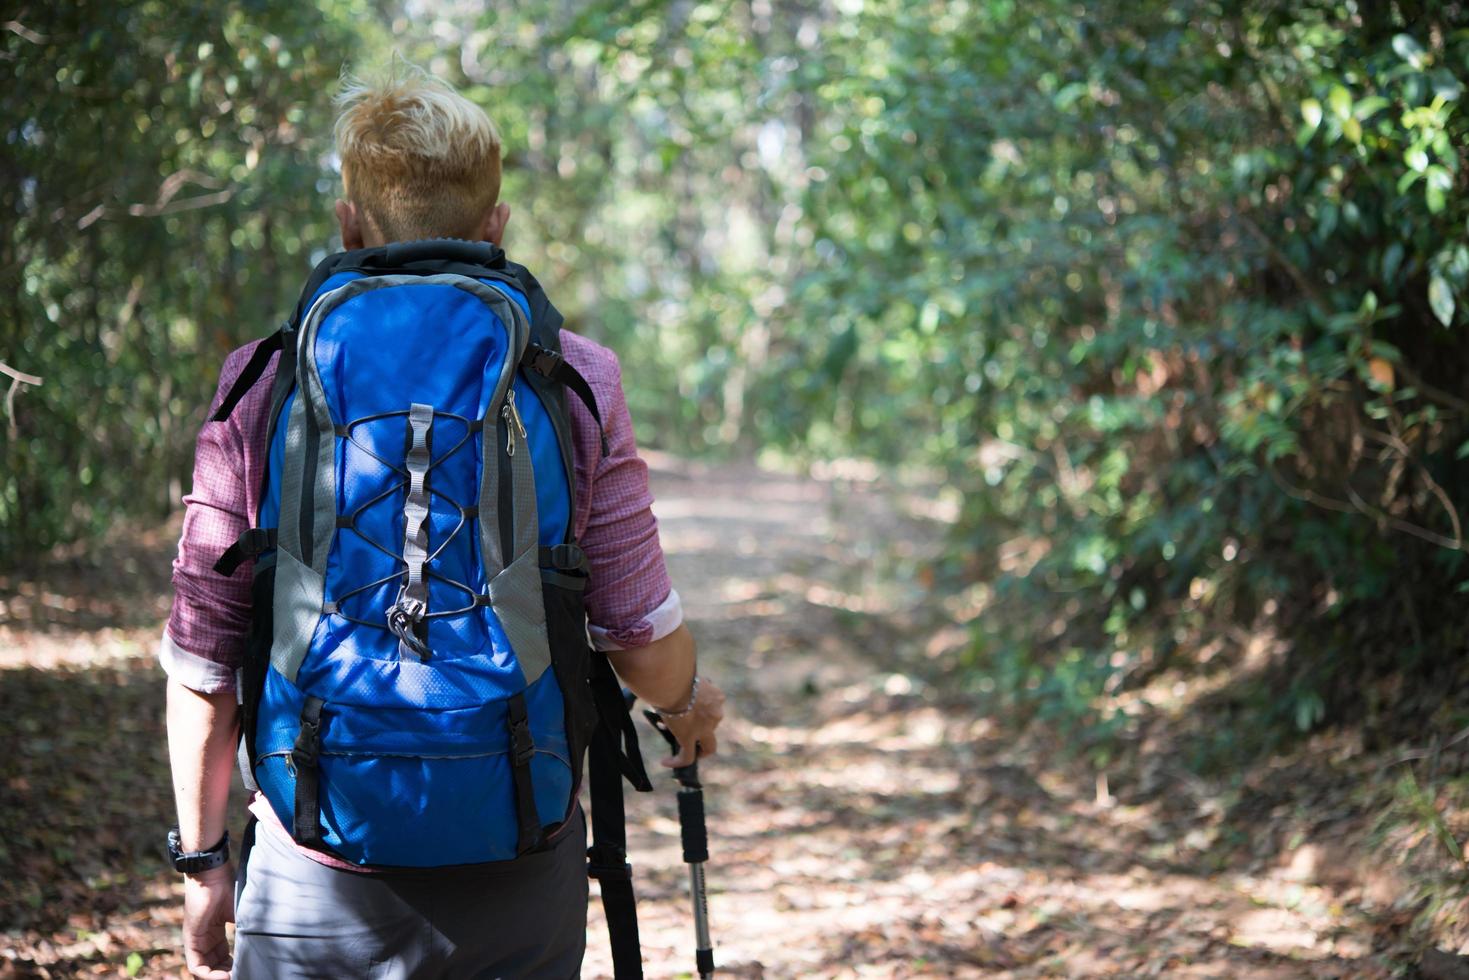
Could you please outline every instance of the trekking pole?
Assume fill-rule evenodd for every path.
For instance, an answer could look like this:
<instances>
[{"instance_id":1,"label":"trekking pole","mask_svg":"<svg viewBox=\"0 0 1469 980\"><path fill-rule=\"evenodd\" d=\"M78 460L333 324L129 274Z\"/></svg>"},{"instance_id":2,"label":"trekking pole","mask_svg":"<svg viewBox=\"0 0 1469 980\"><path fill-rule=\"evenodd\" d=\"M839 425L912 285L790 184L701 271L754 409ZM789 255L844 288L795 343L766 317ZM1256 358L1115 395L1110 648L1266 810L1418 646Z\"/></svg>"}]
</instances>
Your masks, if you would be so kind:
<instances>
[{"instance_id":1,"label":"trekking pole","mask_svg":"<svg viewBox=\"0 0 1469 980\"><path fill-rule=\"evenodd\" d=\"M694 762L673 769L673 775L680 785L677 797L683 857L690 870L690 885L696 936L696 965L700 980L713 977L715 969L708 921L707 890L705 875L705 863L708 859L707 836L702 789L698 774L697 745ZM679 741L656 712L645 710L645 717L669 744L675 756L680 752Z\"/></svg>"}]
</instances>

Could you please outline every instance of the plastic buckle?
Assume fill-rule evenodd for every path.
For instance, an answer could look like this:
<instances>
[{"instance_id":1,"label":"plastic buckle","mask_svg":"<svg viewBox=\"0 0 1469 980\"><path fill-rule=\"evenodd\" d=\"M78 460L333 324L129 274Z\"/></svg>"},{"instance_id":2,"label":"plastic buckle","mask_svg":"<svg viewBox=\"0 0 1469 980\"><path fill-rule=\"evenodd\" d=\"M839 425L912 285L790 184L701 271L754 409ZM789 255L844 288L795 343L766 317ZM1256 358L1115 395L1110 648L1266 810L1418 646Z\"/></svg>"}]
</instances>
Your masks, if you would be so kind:
<instances>
[{"instance_id":1,"label":"plastic buckle","mask_svg":"<svg viewBox=\"0 0 1469 980\"><path fill-rule=\"evenodd\" d=\"M560 543L550 547L551 566L559 571L580 571L586 566L585 552L578 546L570 543Z\"/></svg>"},{"instance_id":2,"label":"plastic buckle","mask_svg":"<svg viewBox=\"0 0 1469 980\"><path fill-rule=\"evenodd\" d=\"M320 723L303 722L301 729L291 751L289 758L296 768L316 769L318 763L319 735Z\"/></svg>"},{"instance_id":3,"label":"plastic buckle","mask_svg":"<svg viewBox=\"0 0 1469 980\"><path fill-rule=\"evenodd\" d=\"M523 719L514 723L510 727L512 742L512 761L517 767L527 765L535 754L535 747L530 731L528 720Z\"/></svg>"},{"instance_id":4,"label":"plastic buckle","mask_svg":"<svg viewBox=\"0 0 1469 980\"><path fill-rule=\"evenodd\" d=\"M632 880L632 866L627 862L625 848L600 848L595 845L587 850L588 862L588 877L600 880Z\"/></svg>"}]
</instances>

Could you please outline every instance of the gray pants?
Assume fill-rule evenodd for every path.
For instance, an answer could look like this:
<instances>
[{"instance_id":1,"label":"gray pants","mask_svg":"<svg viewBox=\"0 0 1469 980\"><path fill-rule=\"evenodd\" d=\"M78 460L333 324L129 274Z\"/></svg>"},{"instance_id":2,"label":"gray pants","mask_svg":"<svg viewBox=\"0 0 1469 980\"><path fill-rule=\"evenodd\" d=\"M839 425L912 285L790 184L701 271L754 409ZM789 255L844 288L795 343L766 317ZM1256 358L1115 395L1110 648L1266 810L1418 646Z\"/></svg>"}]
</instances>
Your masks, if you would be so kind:
<instances>
[{"instance_id":1,"label":"gray pants","mask_svg":"<svg viewBox=\"0 0 1469 980\"><path fill-rule=\"evenodd\" d=\"M276 833L250 825L244 844L236 894L236 939L233 975L236 980L459 978L575 978L579 973L585 947L588 893L585 820L578 807L572 826L550 850L522 858L511 868L501 865L442 871L401 871L367 874L329 868L299 853Z\"/></svg>"}]
</instances>

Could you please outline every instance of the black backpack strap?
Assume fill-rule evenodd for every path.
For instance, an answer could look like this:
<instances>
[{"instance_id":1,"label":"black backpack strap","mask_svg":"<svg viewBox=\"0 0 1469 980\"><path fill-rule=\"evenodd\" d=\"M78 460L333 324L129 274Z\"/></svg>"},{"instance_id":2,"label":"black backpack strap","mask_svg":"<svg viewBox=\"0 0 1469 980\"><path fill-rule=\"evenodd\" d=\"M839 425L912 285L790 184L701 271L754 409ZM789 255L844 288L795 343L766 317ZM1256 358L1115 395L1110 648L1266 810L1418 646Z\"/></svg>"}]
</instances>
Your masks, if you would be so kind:
<instances>
[{"instance_id":1,"label":"black backpack strap","mask_svg":"<svg viewBox=\"0 0 1469 980\"><path fill-rule=\"evenodd\" d=\"M635 980L642 977L642 963L631 867L627 859L623 778L627 779L640 793L653 789L643 764L631 712L605 654L592 653L590 685L599 717L589 743L588 768L591 807L592 845L588 851L588 874L599 881L609 934L616 980Z\"/></svg>"},{"instance_id":2,"label":"black backpack strap","mask_svg":"<svg viewBox=\"0 0 1469 980\"><path fill-rule=\"evenodd\" d=\"M237 377L217 410L211 417L211 421L220 422L227 420L237 405L262 376L272 357L283 348L283 342L288 326L283 326L258 344L245 366Z\"/></svg>"},{"instance_id":3,"label":"black backpack strap","mask_svg":"<svg viewBox=\"0 0 1469 980\"><path fill-rule=\"evenodd\" d=\"M533 343L528 345L520 366L561 384L576 395L584 404L598 426L602 458L608 457L610 451L602 419L594 394L588 381L557 351Z\"/></svg>"},{"instance_id":4,"label":"black backpack strap","mask_svg":"<svg viewBox=\"0 0 1469 980\"><path fill-rule=\"evenodd\" d=\"M594 651L591 656L589 684L598 717L598 730L607 736L606 741L616 758L616 768L638 792L651 792L653 788L643 763L637 732L628 703L605 654Z\"/></svg>"},{"instance_id":5,"label":"black backpack strap","mask_svg":"<svg viewBox=\"0 0 1469 980\"><path fill-rule=\"evenodd\" d=\"M213 566L214 571L226 577L232 576L242 563L248 559L252 560L277 546L277 528L250 528L242 533L237 539L220 557Z\"/></svg>"},{"instance_id":6,"label":"black backpack strap","mask_svg":"<svg viewBox=\"0 0 1469 980\"><path fill-rule=\"evenodd\" d=\"M498 267L506 273L525 296L530 315L532 330L531 343L559 353L561 349L559 334L564 324L564 317L550 301L535 276L524 266L506 260L502 259Z\"/></svg>"},{"instance_id":7,"label":"black backpack strap","mask_svg":"<svg viewBox=\"0 0 1469 980\"><path fill-rule=\"evenodd\" d=\"M304 701L299 732L289 757L296 780L293 819L293 837L300 843L310 846L320 844L321 830L319 820L319 767L322 699L308 695Z\"/></svg>"},{"instance_id":8,"label":"black backpack strap","mask_svg":"<svg viewBox=\"0 0 1469 980\"><path fill-rule=\"evenodd\" d=\"M588 875L599 882L609 936L615 980L635 980L643 977L641 952L631 866L627 860L624 795L616 745L601 725L590 740L588 763L591 807L592 845L588 851Z\"/></svg>"}]
</instances>

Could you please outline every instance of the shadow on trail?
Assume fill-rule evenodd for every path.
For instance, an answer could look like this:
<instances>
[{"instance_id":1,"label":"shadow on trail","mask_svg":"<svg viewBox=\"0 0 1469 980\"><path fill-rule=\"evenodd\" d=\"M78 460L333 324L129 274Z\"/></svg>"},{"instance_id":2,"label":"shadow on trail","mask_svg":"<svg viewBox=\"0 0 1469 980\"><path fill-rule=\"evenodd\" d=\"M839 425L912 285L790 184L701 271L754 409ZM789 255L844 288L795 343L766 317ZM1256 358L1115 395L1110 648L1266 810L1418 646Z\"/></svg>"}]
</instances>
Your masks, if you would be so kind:
<instances>
[{"instance_id":1,"label":"shadow on trail","mask_svg":"<svg viewBox=\"0 0 1469 980\"><path fill-rule=\"evenodd\" d=\"M829 484L734 466L669 474L655 465L655 492L671 570L700 644L701 662L730 689L732 716L721 756L708 765L714 917L722 957L738 975L779 977L1152 975L1212 977L1381 976L1360 919L1333 907L1333 896L1306 876L1275 875L1268 857L1251 872L1230 865L1215 836L1199 835L1195 811L1222 801L1181 797L1172 759L1147 793L1103 795L1092 772L1050 738L1021 737L1003 717L982 717L974 701L956 691L925 649L947 618L886 544L900 541L909 570L935 550L942 528L901 513L883 488L853 484L840 495ZM644 832L631 846L646 888L649 946L679 950L683 929L669 806L656 798L631 807Z\"/></svg>"},{"instance_id":2,"label":"shadow on trail","mask_svg":"<svg viewBox=\"0 0 1469 980\"><path fill-rule=\"evenodd\" d=\"M115 664L46 669L13 668L0 671L0 737L9 749L0 755L0 923L6 955L0 961L0 976L76 976L96 968L115 973L131 952L174 963L172 930L160 930L160 922L177 923L177 876L165 868L161 833L175 822L164 728L164 677L149 660L134 659Z\"/></svg>"}]
</instances>

